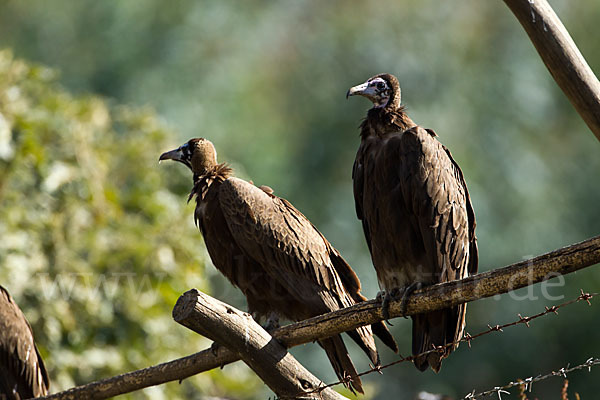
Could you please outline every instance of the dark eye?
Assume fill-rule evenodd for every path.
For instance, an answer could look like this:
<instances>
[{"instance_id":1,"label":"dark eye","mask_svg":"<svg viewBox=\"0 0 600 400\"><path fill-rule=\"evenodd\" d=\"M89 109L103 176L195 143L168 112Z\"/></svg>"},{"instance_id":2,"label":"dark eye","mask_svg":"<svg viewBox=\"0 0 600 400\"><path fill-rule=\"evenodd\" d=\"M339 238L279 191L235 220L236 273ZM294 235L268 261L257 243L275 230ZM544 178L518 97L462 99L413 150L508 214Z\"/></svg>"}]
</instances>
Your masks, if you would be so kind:
<instances>
[{"instance_id":1,"label":"dark eye","mask_svg":"<svg viewBox=\"0 0 600 400\"><path fill-rule=\"evenodd\" d=\"M189 146L187 143L181 146L181 150L186 157L190 155Z\"/></svg>"},{"instance_id":2,"label":"dark eye","mask_svg":"<svg viewBox=\"0 0 600 400\"><path fill-rule=\"evenodd\" d=\"M379 82L377 85L377 88L381 90L382 88L383 90L385 86L383 82Z\"/></svg>"}]
</instances>

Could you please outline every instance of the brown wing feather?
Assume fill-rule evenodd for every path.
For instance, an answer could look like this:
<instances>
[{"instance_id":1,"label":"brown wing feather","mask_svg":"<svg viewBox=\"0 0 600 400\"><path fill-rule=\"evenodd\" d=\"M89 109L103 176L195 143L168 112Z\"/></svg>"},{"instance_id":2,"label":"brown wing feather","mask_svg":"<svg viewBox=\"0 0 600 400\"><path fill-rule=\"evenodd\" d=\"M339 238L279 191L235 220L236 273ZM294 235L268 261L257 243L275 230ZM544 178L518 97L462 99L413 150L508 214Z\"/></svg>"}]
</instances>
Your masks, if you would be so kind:
<instances>
[{"instance_id":1,"label":"brown wing feather","mask_svg":"<svg viewBox=\"0 0 600 400\"><path fill-rule=\"evenodd\" d=\"M261 190L240 179L230 178L221 186L219 199L229 227L237 243L250 256L260 262L268 273L284 284L299 298L320 296L321 308L327 303L326 311L348 305L348 295L339 276L333 266L329 255L330 247L322 236L302 214L287 202L275 196L270 196Z\"/></svg>"},{"instance_id":2,"label":"brown wing feather","mask_svg":"<svg viewBox=\"0 0 600 400\"><path fill-rule=\"evenodd\" d=\"M248 311L254 315L258 320L268 317L272 309L284 309L295 306L286 295L286 291L276 280L272 279L257 262L248 257L236 243L229 230L218 200L220 181L214 182L210 181L198 186L201 194L197 199L195 214L195 220L203 235L205 244L212 261L216 268L236 286L240 288L246 297L248 305Z\"/></svg>"},{"instance_id":3,"label":"brown wing feather","mask_svg":"<svg viewBox=\"0 0 600 400\"><path fill-rule=\"evenodd\" d=\"M353 184L353 189L356 213L358 218L362 223L363 230L369 251L372 252L371 239L371 233L369 228L368 219L364 218L363 208L364 186L364 168L362 161L363 150L361 145L359 149L353 168L352 174Z\"/></svg>"},{"instance_id":4,"label":"brown wing feather","mask_svg":"<svg viewBox=\"0 0 600 400\"><path fill-rule=\"evenodd\" d=\"M388 143L399 146L402 163L402 174L406 183L403 187L403 198L409 202L408 206L417 218L419 229L429 261L434 267L439 283L467 276L472 242L475 242L474 231L475 227L474 214L461 170L452 158L450 152L427 131L419 127L414 127Z\"/></svg>"},{"instance_id":5,"label":"brown wing feather","mask_svg":"<svg viewBox=\"0 0 600 400\"><path fill-rule=\"evenodd\" d=\"M478 252L477 239L475 233L476 224L474 211L468 190L462 171L452 156L450 151L444 146L442 146L453 165L455 174L457 179L464 190L465 199L468 223L469 249L469 255L468 274L474 274L478 272Z\"/></svg>"},{"instance_id":6,"label":"brown wing feather","mask_svg":"<svg viewBox=\"0 0 600 400\"><path fill-rule=\"evenodd\" d=\"M0 285L0 371L0 398L5 394L7 399L13 399L37 397L48 394L49 380L48 375L38 350L35 344L31 327L20 309L6 290Z\"/></svg>"}]
</instances>

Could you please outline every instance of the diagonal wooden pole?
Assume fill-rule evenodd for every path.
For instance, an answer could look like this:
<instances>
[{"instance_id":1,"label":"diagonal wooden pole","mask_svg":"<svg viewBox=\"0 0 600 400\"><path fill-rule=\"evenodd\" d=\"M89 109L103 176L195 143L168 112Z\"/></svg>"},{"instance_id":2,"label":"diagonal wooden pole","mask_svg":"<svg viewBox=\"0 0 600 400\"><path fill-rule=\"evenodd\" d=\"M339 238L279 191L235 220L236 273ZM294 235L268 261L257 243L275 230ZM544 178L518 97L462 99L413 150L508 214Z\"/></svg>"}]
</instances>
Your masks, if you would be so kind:
<instances>
[{"instance_id":1,"label":"diagonal wooden pole","mask_svg":"<svg viewBox=\"0 0 600 400\"><path fill-rule=\"evenodd\" d=\"M554 79L593 133L600 141L600 83L582 55L563 24L546 0L503 0L522 25Z\"/></svg>"},{"instance_id":2,"label":"diagonal wooden pole","mask_svg":"<svg viewBox=\"0 0 600 400\"><path fill-rule=\"evenodd\" d=\"M182 295L173 309L173 319L178 323L236 352L242 359L280 399L313 399L317 389L326 385L313 375L301 364L276 340L255 321L252 316L195 289L191 289ZM342 400L346 398L329 387L319 391L319 398L323 400Z\"/></svg>"},{"instance_id":3,"label":"diagonal wooden pole","mask_svg":"<svg viewBox=\"0 0 600 400\"><path fill-rule=\"evenodd\" d=\"M178 300L173 310L173 317L175 321L196 332L237 353L242 359L280 399L311 399L315 397L316 390L326 385L314 376L292 356L282 344L276 340L255 321L250 314L238 310L193 288L182 295ZM319 392L319 398L323 400L340 400L347 399L329 387Z\"/></svg>"}]
</instances>

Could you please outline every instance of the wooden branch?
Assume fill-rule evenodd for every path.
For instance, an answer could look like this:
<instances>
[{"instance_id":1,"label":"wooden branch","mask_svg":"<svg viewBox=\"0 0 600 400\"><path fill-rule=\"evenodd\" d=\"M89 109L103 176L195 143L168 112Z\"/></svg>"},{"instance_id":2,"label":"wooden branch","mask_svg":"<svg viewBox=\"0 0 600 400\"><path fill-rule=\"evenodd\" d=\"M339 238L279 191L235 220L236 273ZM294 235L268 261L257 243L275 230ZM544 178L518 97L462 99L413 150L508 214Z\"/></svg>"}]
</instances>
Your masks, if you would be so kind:
<instances>
[{"instance_id":1,"label":"wooden branch","mask_svg":"<svg viewBox=\"0 0 600 400\"><path fill-rule=\"evenodd\" d=\"M225 348L220 348L215 354L209 349L178 359L142 369L93 382L43 397L42 399L66 400L105 399L172 381L182 380L191 376L240 360L240 356Z\"/></svg>"},{"instance_id":2,"label":"wooden branch","mask_svg":"<svg viewBox=\"0 0 600 400\"><path fill-rule=\"evenodd\" d=\"M582 242L527 260L499 269L482 273L460 280L432 286L416 292L409 299L407 305L407 315L436 310L508 292L591 266L600 262L600 235ZM221 346L216 353L206 350L184 358L88 384L49 396L43 399L102 399L174 380L179 380L239 360L239 355ZM348 308L300 322L282 327L273 332L272 336L286 346L290 347L330 336L381 320L381 304L374 299ZM402 316L399 301L391 301L390 306L390 315L394 317Z\"/></svg>"},{"instance_id":3,"label":"wooden branch","mask_svg":"<svg viewBox=\"0 0 600 400\"><path fill-rule=\"evenodd\" d=\"M503 0L524 28L552 76L596 137L600 140L600 83L578 49L565 27L546 0Z\"/></svg>"},{"instance_id":4,"label":"wooden branch","mask_svg":"<svg viewBox=\"0 0 600 400\"><path fill-rule=\"evenodd\" d=\"M178 300L173 310L173 317L175 321L223 346L236 352L242 359L271 389L280 399L293 399L314 398L314 390L326 385L307 370L276 340L255 321L250 314L242 312L193 288L181 296ZM330 388L319 391L319 398L327 400L347 399ZM303 397L301 393L311 393Z\"/></svg>"}]
</instances>

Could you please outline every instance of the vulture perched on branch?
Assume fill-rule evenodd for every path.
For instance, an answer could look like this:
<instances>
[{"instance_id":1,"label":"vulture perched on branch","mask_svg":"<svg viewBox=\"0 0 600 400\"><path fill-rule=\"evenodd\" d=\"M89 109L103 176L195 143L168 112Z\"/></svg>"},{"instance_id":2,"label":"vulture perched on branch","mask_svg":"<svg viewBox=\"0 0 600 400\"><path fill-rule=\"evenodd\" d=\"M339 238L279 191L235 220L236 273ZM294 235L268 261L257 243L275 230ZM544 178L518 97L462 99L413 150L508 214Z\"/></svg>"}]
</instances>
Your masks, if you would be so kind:
<instances>
[{"instance_id":1,"label":"vulture perched on branch","mask_svg":"<svg viewBox=\"0 0 600 400\"><path fill-rule=\"evenodd\" d=\"M271 328L277 325L279 316L298 321L353 305L366 299L361 295L359 279L339 253L311 223L308 219L287 201L274 195L269 187L259 187L232 176L232 169L225 164L217 163L216 152L211 141L201 138L191 140L177 149L161 154L160 160L173 160L183 163L193 172L194 184L188 200L195 198L196 204L194 218L202 233L210 256L216 268L245 293L249 311L257 321L267 317L267 326ZM339 378L348 381L351 389L363 393L362 385L341 336L319 340ZM372 333L380 337L385 344L397 352L397 344L382 322L369 326L361 327L347 333L366 353L375 366L380 362Z\"/></svg>"},{"instance_id":2,"label":"vulture perched on branch","mask_svg":"<svg viewBox=\"0 0 600 400\"><path fill-rule=\"evenodd\" d=\"M362 222L364 232L382 292L377 296L383 298L383 311L386 316L390 297L398 297L404 299L421 286L461 279L476 272L478 267L478 253L475 232L475 216L462 172L447 148L437 140L435 132L418 126L409 118L401 104L401 93L397 78L389 74L380 74L349 90L347 96L359 95L368 98L374 104L359 128L361 140L353 168L353 183L357 216ZM465 327L466 304L451 308L413 316L412 350L414 355L454 342L461 338ZM457 346L445 347L442 353L435 352L415 358L414 364L422 372L429 367L438 372L442 361Z\"/></svg>"},{"instance_id":3,"label":"vulture perched on branch","mask_svg":"<svg viewBox=\"0 0 600 400\"><path fill-rule=\"evenodd\" d=\"M47 395L49 386L49 378L43 362L35 343L31 327L24 315L6 289L0 286L0 399L13 400L26 399Z\"/></svg>"}]
</instances>

